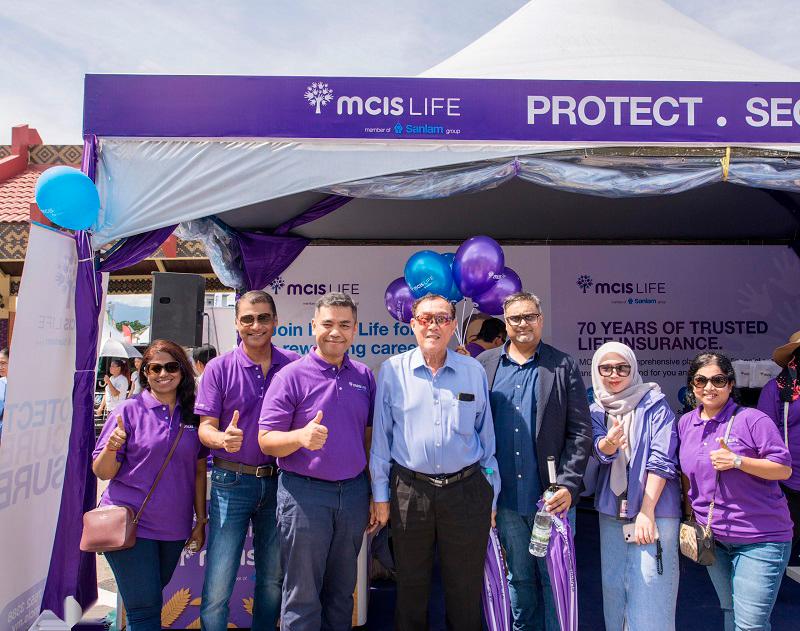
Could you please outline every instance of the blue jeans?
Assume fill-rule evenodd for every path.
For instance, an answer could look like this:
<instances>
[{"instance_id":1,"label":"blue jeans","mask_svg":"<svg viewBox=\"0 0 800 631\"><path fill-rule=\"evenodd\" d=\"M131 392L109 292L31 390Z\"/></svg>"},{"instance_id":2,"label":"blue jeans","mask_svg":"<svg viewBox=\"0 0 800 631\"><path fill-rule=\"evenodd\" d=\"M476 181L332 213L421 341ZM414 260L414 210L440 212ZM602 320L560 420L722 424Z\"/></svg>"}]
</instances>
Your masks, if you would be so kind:
<instances>
[{"instance_id":1,"label":"blue jeans","mask_svg":"<svg viewBox=\"0 0 800 631\"><path fill-rule=\"evenodd\" d=\"M747 544L727 544L717 541L715 563L707 567L708 572L718 596L725 620L725 631L762 630L767 631L771 630L770 615L776 600L782 577L788 563L791 550L791 541L774 543L770 542Z\"/></svg>"},{"instance_id":2,"label":"blue jeans","mask_svg":"<svg viewBox=\"0 0 800 631\"><path fill-rule=\"evenodd\" d=\"M161 612L163 604L162 590L169 582L176 567L186 540L172 541L164 541L142 538L137 538L135 545L130 549L106 553L105 555L113 573L126 610L129 631L161 631Z\"/></svg>"},{"instance_id":3,"label":"blue jeans","mask_svg":"<svg viewBox=\"0 0 800 631\"><path fill-rule=\"evenodd\" d=\"M529 543L535 515L522 515L511 509L498 508L496 520L500 541L505 553L508 572L509 587L514 631L560 631L550 580L547 568L546 559L533 556L529 551ZM575 507L568 511L568 517L574 533L575 523Z\"/></svg>"},{"instance_id":4,"label":"blue jeans","mask_svg":"<svg viewBox=\"0 0 800 631\"><path fill-rule=\"evenodd\" d=\"M276 523L276 501L277 477L259 477L215 468L212 472L205 576L201 609L201 620L204 631L223 631L227 629L229 614L229 603L240 566L245 537L252 521L255 573L255 583L252 628L261 631L274 629L280 612L282 577Z\"/></svg>"},{"instance_id":5,"label":"blue jeans","mask_svg":"<svg viewBox=\"0 0 800 631\"><path fill-rule=\"evenodd\" d=\"M656 518L656 524L661 542L663 573L658 575L656 556L656 544L639 545L625 542L623 534L623 522L603 514L599 515L603 601L605 626L608 631L620 631L624 628L640 631L674 631L676 606L679 581L678 539L680 518Z\"/></svg>"},{"instance_id":6,"label":"blue jeans","mask_svg":"<svg viewBox=\"0 0 800 631\"><path fill-rule=\"evenodd\" d=\"M326 482L281 471L278 492L278 525L280 533L281 558L285 572L281 618L281 631L350 631L353 611L353 595L357 578L357 559L369 517L369 484L365 473L344 482Z\"/></svg>"}]
</instances>

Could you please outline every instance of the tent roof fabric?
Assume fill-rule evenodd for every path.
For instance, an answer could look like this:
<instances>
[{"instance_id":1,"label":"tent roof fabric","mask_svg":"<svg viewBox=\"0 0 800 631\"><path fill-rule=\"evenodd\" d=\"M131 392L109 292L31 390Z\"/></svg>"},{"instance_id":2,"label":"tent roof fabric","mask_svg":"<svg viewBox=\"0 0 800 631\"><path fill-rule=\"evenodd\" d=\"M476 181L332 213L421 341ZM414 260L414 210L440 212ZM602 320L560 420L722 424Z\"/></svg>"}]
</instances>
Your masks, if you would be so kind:
<instances>
[{"instance_id":1,"label":"tent roof fabric","mask_svg":"<svg viewBox=\"0 0 800 631\"><path fill-rule=\"evenodd\" d=\"M102 210L93 238L94 246L171 224L216 215L237 227L269 229L307 208L321 192L361 197L329 216L294 231L310 238L458 239L473 233L499 234L513 225L510 235L520 239L623 238L619 232L602 231L609 218L595 209L616 213L611 226L627 225L630 239L793 238L797 227L791 208L800 206L793 195L798 189L794 178L742 179L740 183L789 190L781 203L765 194L724 184L658 199L665 190L654 180L649 199L598 201L591 194L602 194L589 180L570 188L546 181L516 182L513 173L490 175L471 190L456 175L451 192L439 176L446 171L461 168L489 169L504 161L516 169L525 156L576 149L586 142L552 144L431 140L401 140L226 138L100 138L99 144L98 181ZM425 77L645 81L800 82L800 72L766 59L724 39L659 0L540 0L529 3L474 43L421 75ZM692 219L716 204L708 195L713 190L729 212L697 228ZM399 194L367 193L373 179L397 174L396 184L385 184ZM598 179L623 181L612 159ZM425 208L437 207L442 215L434 219L410 199L426 199ZM504 208L504 215L487 215L473 204L479 199L483 208ZM475 208L468 221L460 209ZM428 183L439 180L435 196ZM409 219L420 212L419 223ZM395 218L402 208L403 222Z\"/></svg>"},{"instance_id":2,"label":"tent roof fabric","mask_svg":"<svg viewBox=\"0 0 800 631\"><path fill-rule=\"evenodd\" d=\"M421 77L588 80L717 81L800 81L800 71L767 59L719 35L659 0L536 0L528 3L493 29L454 55L422 73Z\"/></svg>"}]
</instances>

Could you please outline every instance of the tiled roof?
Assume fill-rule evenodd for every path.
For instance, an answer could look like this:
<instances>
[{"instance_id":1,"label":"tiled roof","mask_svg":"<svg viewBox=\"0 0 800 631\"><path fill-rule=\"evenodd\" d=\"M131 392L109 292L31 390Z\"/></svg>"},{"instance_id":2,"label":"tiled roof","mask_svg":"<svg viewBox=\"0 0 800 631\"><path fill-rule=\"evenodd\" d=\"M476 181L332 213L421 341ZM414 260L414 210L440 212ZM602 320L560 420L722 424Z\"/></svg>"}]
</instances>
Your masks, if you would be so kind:
<instances>
[{"instance_id":1,"label":"tiled roof","mask_svg":"<svg viewBox=\"0 0 800 631\"><path fill-rule=\"evenodd\" d=\"M42 170L30 167L23 172L4 181L0 182L0 222L27 222L30 218L30 206L35 200L35 184Z\"/></svg>"}]
</instances>

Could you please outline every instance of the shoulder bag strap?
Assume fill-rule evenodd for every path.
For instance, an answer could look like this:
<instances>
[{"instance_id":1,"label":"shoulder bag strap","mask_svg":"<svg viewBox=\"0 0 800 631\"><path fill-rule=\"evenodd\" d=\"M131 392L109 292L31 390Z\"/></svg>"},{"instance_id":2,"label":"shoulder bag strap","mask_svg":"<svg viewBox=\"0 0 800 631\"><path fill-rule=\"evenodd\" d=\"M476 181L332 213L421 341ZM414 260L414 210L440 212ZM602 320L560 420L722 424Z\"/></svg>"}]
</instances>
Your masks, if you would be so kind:
<instances>
[{"instance_id":1,"label":"shoulder bag strap","mask_svg":"<svg viewBox=\"0 0 800 631\"><path fill-rule=\"evenodd\" d=\"M165 470L179 442L185 427L183 423L181 423L179 432L171 447L171 448L162 466L141 506L134 519L134 523L138 523L141 514L149 500Z\"/></svg>"},{"instance_id":2,"label":"shoulder bag strap","mask_svg":"<svg viewBox=\"0 0 800 631\"><path fill-rule=\"evenodd\" d=\"M789 402L784 402L783 426L784 432L784 441L787 448L789 447L788 442L788 420L789 406Z\"/></svg>"},{"instance_id":3,"label":"shoulder bag strap","mask_svg":"<svg viewBox=\"0 0 800 631\"><path fill-rule=\"evenodd\" d=\"M705 529L704 528L706 536L710 536L712 519L715 503L715 498L719 480L720 472L717 471L715 478L714 496L712 496L712 500L709 506L709 510L707 522ZM727 443L735 417L739 411L740 407L738 405L734 410L728 422L724 438L725 442Z\"/></svg>"}]
</instances>

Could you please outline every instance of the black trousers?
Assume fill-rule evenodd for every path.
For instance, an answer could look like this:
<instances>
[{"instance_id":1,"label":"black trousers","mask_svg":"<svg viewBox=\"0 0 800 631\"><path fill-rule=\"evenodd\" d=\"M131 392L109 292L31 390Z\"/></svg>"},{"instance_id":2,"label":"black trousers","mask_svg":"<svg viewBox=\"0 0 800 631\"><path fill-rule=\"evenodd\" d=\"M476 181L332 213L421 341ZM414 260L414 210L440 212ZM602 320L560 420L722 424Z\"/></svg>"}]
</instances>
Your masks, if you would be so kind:
<instances>
[{"instance_id":1,"label":"black trousers","mask_svg":"<svg viewBox=\"0 0 800 631\"><path fill-rule=\"evenodd\" d=\"M423 480L414 479L407 470L394 466L390 480L391 490L390 513L395 558L397 594L395 616L395 629L399 631L422 631L428 629L427 615L435 548L438 548L445 598L447 630L455 631L478 631L482 630L481 609L482 579L490 526L493 489L480 470L467 478L444 488L438 488Z\"/></svg>"}]
</instances>

